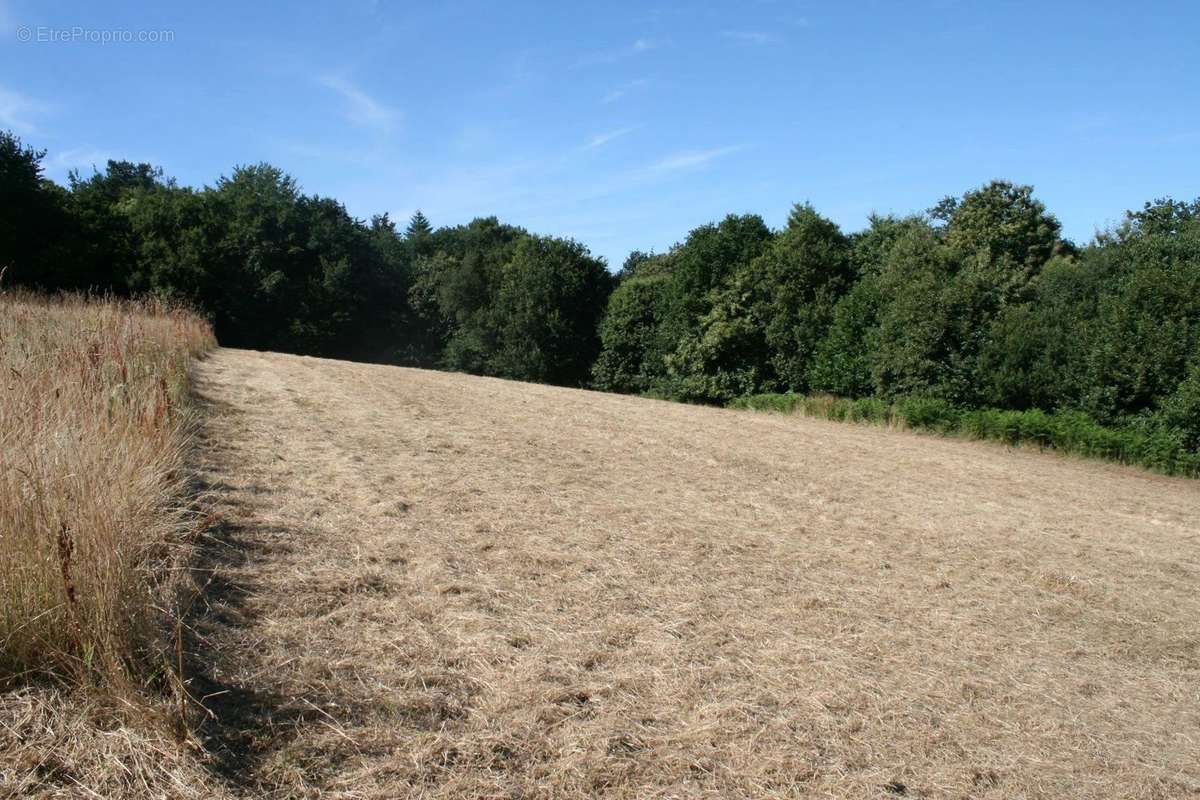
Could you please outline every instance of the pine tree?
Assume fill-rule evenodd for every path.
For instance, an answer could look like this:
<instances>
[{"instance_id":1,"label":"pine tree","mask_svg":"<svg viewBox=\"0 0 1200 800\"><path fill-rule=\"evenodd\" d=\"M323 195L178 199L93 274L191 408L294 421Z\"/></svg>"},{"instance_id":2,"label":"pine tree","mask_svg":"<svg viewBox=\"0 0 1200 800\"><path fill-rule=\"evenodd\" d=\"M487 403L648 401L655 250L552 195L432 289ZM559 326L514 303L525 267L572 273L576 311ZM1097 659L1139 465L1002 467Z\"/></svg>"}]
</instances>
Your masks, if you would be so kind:
<instances>
[{"instance_id":1,"label":"pine tree","mask_svg":"<svg viewBox=\"0 0 1200 800\"><path fill-rule=\"evenodd\" d=\"M414 256L428 255L432 244L433 226L421 211L417 210L412 216L405 232L405 240Z\"/></svg>"}]
</instances>

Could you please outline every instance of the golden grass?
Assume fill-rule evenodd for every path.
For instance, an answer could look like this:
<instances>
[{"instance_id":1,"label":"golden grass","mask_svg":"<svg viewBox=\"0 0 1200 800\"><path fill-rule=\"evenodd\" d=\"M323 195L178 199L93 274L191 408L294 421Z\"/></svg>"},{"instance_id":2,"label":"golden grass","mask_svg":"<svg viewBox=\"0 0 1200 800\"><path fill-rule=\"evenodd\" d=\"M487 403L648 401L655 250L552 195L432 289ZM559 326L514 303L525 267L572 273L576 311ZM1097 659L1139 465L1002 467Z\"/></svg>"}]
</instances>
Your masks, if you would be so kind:
<instances>
[{"instance_id":1,"label":"golden grass","mask_svg":"<svg viewBox=\"0 0 1200 800\"><path fill-rule=\"evenodd\" d=\"M456 375L221 349L198 368L196 388L211 406L198 453L228 521L199 654L213 661L210 735L246 795L279 798L839 797L1194 798L1200 786L1200 494L1194 482L1112 465L818 420L738 412Z\"/></svg>"},{"instance_id":2,"label":"golden grass","mask_svg":"<svg viewBox=\"0 0 1200 800\"><path fill-rule=\"evenodd\" d=\"M184 452L189 434L188 361L216 346L210 327L197 316L150 301L136 302L0 293L0 691L0 796L151 796L176 795L181 773L167 762L187 760L172 747L170 729L147 686L169 687L175 679L163 624L170 616L174 574L183 568L189 523L181 506L185 489Z\"/></svg>"},{"instance_id":3,"label":"golden grass","mask_svg":"<svg viewBox=\"0 0 1200 800\"><path fill-rule=\"evenodd\" d=\"M0 396L0 535L4 556L0 561L0 676L10 678L29 674L116 679L137 651L154 606L153 586L160 578L152 570L180 528L179 504L184 476L180 468L185 438L188 360L216 345L208 326L196 316L147 303L90 302L77 298L51 300L0 295L0 368L5 391Z\"/></svg>"},{"instance_id":4,"label":"golden grass","mask_svg":"<svg viewBox=\"0 0 1200 800\"><path fill-rule=\"evenodd\" d=\"M74 799L78 798L214 800L228 796L189 747L182 746L153 719L146 719L146 707L130 708L112 704L111 699L79 691L40 686L15 689L0 694L0 798Z\"/></svg>"}]
</instances>

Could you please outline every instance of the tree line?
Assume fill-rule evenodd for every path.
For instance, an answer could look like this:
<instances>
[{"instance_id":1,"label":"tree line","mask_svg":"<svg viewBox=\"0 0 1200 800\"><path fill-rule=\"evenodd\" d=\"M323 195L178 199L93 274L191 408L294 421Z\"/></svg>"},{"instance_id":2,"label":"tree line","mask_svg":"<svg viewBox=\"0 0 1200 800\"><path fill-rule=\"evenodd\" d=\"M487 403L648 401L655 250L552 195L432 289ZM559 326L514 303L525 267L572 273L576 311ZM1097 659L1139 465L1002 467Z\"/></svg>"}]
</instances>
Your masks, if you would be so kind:
<instances>
[{"instance_id":1,"label":"tree line","mask_svg":"<svg viewBox=\"0 0 1200 800\"><path fill-rule=\"evenodd\" d=\"M769 392L828 394L849 398L932 398L958 407L1081 412L1102 424L1166 432L1186 448L1200 450L1200 201L1151 201L1083 246L1070 242L1030 187L997 180L909 216L873 216L864 230L847 233L808 204L797 205L781 230L771 230L758 215L735 215L697 228L663 254L632 253L615 275L577 241L535 234L490 217L437 229L418 211L402 230L386 214L359 221L334 199L304 194L290 176L267 164L243 166L201 189L180 186L150 164L114 161L88 177L72 173L65 188L43 177L42 153L0 132L0 267L8 268L3 281L48 290L90 290L126 294L152 293L192 304L211 316L221 342L230 345L443 369L709 403Z\"/></svg>"},{"instance_id":2,"label":"tree line","mask_svg":"<svg viewBox=\"0 0 1200 800\"><path fill-rule=\"evenodd\" d=\"M302 193L294 179L268 164L241 166L202 189L180 186L152 164L109 161L104 171L86 177L72 172L65 188L43 177L43 154L0 132L0 267L7 267L5 282L51 291L100 291L123 295L151 293L189 304L209 315L221 342L225 345L473 372L531 381L583 385L599 350L598 323L615 280L604 265L577 242L534 234L491 217L436 230L419 211L402 231L386 214L358 221L335 199Z\"/></svg>"}]
</instances>

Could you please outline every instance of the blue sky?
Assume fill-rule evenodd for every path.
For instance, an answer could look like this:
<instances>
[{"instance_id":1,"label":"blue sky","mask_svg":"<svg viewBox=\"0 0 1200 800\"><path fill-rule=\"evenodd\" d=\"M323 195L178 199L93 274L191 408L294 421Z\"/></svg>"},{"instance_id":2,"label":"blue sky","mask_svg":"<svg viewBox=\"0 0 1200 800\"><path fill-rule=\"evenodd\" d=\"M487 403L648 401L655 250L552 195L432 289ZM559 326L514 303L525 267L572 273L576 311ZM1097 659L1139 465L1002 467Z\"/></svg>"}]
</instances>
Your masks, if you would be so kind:
<instances>
[{"instance_id":1,"label":"blue sky","mask_svg":"<svg viewBox=\"0 0 1200 800\"><path fill-rule=\"evenodd\" d=\"M307 192L338 197L360 218L385 211L402 220L419 207L439 226L491 213L532 230L577 238L616 267L632 248L664 250L695 226L733 212L756 212L778 227L793 202L808 200L849 231L861 228L870 212L913 212L998 176L1033 184L1072 238L1082 241L1148 198L1200 196L1200 5L1193 3L809 2L653 3L400 2L353 0L337 3L113 3L0 0L0 124L48 152L47 171L55 179L113 157L153 161L184 184L210 184L236 164L269 161L295 176ZM85 31L171 31L172 41L97 43L69 37L75 28Z\"/></svg>"}]
</instances>

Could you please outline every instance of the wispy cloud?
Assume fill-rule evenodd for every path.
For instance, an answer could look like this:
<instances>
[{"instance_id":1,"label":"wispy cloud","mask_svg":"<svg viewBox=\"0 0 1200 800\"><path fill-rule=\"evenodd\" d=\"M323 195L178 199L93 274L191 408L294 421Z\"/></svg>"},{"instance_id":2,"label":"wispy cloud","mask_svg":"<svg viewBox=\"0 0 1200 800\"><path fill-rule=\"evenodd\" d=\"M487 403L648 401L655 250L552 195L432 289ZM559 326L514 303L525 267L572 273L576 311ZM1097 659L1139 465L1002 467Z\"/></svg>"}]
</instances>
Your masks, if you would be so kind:
<instances>
[{"instance_id":1,"label":"wispy cloud","mask_svg":"<svg viewBox=\"0 0 1200 800\"><path fill-rule=\"evenodd\" d=\"M648 172L661 174L705 167L715 160L743 149L741 146L727 146L703 150L682 151L665 157L649 165Z\"/></svg>"},{"instance_id":2,"label":"wispy cloud","mask_svg":"<svg viewBox=\"0 0 1200 800\"><path fill-rule=\"evenodd\" d=\"M327 76L318 78L319 84L337 93L345 103L345 113L348 120L359 126L385 132L392 130L400 122L401 115L399 111L377 100L349 80L339 76Z\"/></svg>"},{"instance_id":3,"label":"wispy cloud","mask_svg":"<svg viewBox=\"0 0 1200 800\"><path fill-rule=\"evenodd\" d=\"M623 98L631 91L644 88L649 85L649 79L641 78L629 82L611 90L601 97L600 102L605 105L613 103Z\"/></svg>"},{"instance_id":4,"label":"wispy cloud","mask_svg":"<svg viewBox=\"0 0 1200 800\"><path fill-rule=\"evenodd\" d=\"M576 67L616 63L630 57L658 49L664 46L665 42L661 40L649 38L638 38L629 45L618 49L594 53L583 57L576 63Z\"/></svg>"},{"instance_id":5,"label":"wispy cloud","mask_svg":"<svg viewBox=\"0 0 1200 800\"><path fill-rule=\"evenodd\" d=\"M761 46L775 41L776 37L772 34L760 31L736 30L723 30L720 35L723 37L744 45Z\"/></svg>"},{"instance_id":6,"label":"wispy cloud","mask_svg":"<svg viewBox=\"0 0 1200 800\"><path fill-rule=\"evenodd\" d=\"M628 126L622 128L597 134L591 137L586 146L588 148L597 148L619 138L627 135L637 130L641 126Z\"/></svg>"},{"instance_id":7,"label":"wispy cloud","mask_svg":"<svg viewBox=\"0 0 1200 800\"><path fill-rule=\"evenodd\" d=\"M109 160L115 158L111 153L92 147L76 147L67 149L53 155L50 161L50 170L64 173L74 170L79 170L86 177L94 169L103 169Z\"/></svg>"},{"instance_id":8,"label":"wispy cloud","mask_svg":"<svg viewBox=\"0 0 1200 800\"><path fill-rule=\"evenodd\" d=\"M109 160L123 160L137 163L162 164L158 158L143 154L133 155L127 152L121 153L114 153L108 150L90 145L84 145L51 152L44 163L49 177L59 181L65 181L71 172L77 172L86 180L95 172L105 172Z\"/></svg>"},{"instance_id":9,"label":"wispy cloud","mask_svg":"<svg viewBox=\"0 0 1200 800\"><path fill-rule=\"evenodd\" d=\"M46 105L17 91L0 86L0 128L9 129L20 135L30 135L38 132L38 127L35 120L49 109Z\"/></svg>"}]
</instances>

